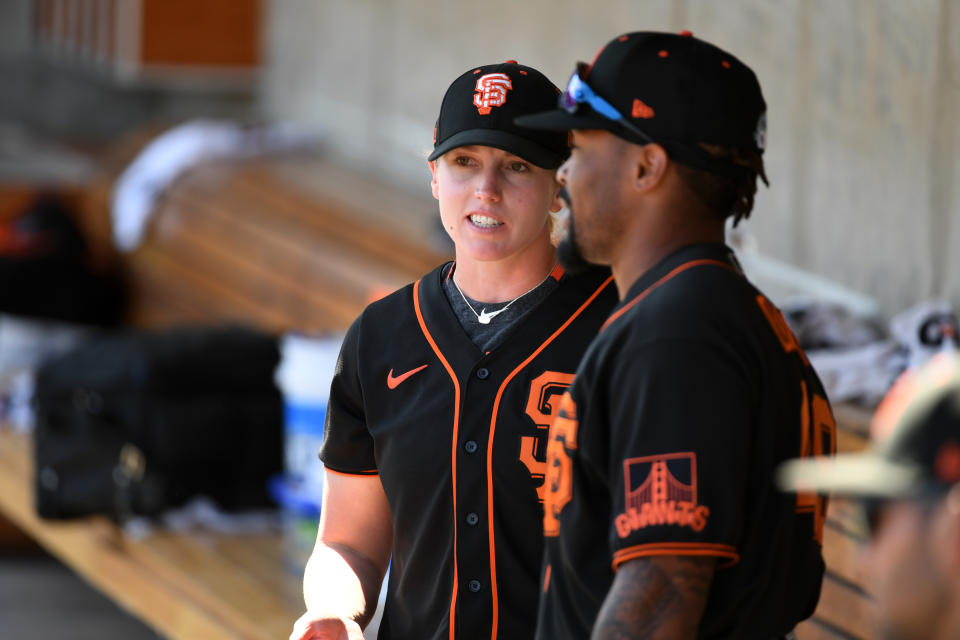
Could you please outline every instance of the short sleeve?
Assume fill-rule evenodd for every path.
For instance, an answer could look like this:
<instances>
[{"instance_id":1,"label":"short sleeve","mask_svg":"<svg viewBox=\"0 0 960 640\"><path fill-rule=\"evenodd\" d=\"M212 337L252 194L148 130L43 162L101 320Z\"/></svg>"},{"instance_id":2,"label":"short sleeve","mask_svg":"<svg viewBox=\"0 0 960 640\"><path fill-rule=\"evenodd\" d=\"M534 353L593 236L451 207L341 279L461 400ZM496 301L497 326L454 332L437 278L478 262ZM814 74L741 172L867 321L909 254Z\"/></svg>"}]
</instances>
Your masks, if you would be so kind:
<instances>
[{"instance_id":1,"label":"short sleeve","mask_svg":"<svg viewBox=\"0 0 960 640\"><path fill-rule=\"evenodd\" d=\"M332 381L325 419L323 442L320 451L320 458L326 467L333 471L357 475L372 475L377 473L373 439L367 427L364 411L363 391L359 374L359 338L362 315L350 327L343 342Z\"/></svg>"},{"instance_id":2,"label":"short sleeve","mask_svg":"<svg viewBox=\"0 0 960 640\"><path fill-rule=\"evenodd\" d=\"M740 357L723 344L676 339L655 341L618 354L611 378L607 382L610 432L608 473L613 504L609 536L614 568L635 557L662 555L694 555L718 557L721 567L739 561L739 544L744 526L745 505L749 498L749 462L756 401Z\"/></svg>"}]
</instances>

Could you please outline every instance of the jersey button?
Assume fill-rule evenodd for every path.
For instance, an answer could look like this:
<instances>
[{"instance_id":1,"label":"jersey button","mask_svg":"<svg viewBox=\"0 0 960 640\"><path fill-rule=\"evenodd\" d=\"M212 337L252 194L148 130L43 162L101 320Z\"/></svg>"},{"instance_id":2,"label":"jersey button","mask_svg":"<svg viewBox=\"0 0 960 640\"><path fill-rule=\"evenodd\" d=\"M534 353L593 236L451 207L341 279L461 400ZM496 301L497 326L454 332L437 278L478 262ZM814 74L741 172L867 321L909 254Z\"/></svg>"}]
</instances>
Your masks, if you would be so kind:
<instances>
[{"instance_id":1,"label":"jersey button","mask_svg":"<svg viewBox=\"0 0 960 640\"><path fill-rule=\"evenodd\" d=\"M476 375L479 379L484 380L489 377L489 370L482 367L477 370Z\"/></svg>"},{"instance_id":2,"label":"jersey button","mask_svg":"<svg viewBox=\"0 0 960 640\"><path fill-rule=\"evenodd\" d=\"M482 587L481 583L478 580L474 579L469 581L468 588L471 592L476 593L480 591Z\"/></svg>"},{"instance_id":3,"label":"jersey button","mask_svg":"<svg viewBox=\"0 0 960 640\"><path fill-rule=\"evenodd\" d=\"M478 514L474 512L469 512L466 517L466 521L469 525L474 526L479 522L479 518Z\"/></svg>"},{"instance_id":4,"label":"jersey button","mask_svg":"<svg viewBox=\"0 0 960 640\"><path fill-rule=\"evenodd\" d=\"M476 442L472 440L468 440L464 445L465 450L468 454L472 454L476 452L478 448L478 446Z\"/></svg>"}]
</instances>

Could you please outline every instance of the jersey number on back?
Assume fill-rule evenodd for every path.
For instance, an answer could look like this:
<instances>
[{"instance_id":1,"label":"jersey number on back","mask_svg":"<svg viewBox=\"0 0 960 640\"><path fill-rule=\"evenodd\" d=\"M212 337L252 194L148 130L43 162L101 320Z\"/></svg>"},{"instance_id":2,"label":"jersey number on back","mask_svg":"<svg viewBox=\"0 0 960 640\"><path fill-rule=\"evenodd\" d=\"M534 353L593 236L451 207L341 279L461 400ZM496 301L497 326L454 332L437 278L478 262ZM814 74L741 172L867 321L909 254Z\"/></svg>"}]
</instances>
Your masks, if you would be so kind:
<instances>
[{"instance_id":1,"label":"jersey number on back","mask_svg":"<svg viewBox=\"0 0 960 640\"><path fill-rule=\"evenodd\" d=\"M806 457L835 453L835 422L827 400L819 394L809 393L805 382L801 382L801 456ZM814 538L822 545L824 524L827 506L827 497L811 492L801 492L797 494L796 512L801 513L812 513L814 518Z\"/></svg>"},{"instance_id":2,"label":"jersey number on back","mask_svg":"<svg viewBox=\"0 0 960 640\"><path fill-rule=\"evenodd\" d=\"M801 401L801 449L799 453L802 457L817 456L835 453L835 421L826 398L810 389L805 381L801 381L800 395ZM757 302L778 338L786 353L797 353L806 367L810 367L807 358L781 312L768 300L762 295L757 295ZM815 493L797 493L796 512L812 514L814 521L813 537L822 545L824 523L827 506L827 498Z\"/></svg>"}]
</instances>

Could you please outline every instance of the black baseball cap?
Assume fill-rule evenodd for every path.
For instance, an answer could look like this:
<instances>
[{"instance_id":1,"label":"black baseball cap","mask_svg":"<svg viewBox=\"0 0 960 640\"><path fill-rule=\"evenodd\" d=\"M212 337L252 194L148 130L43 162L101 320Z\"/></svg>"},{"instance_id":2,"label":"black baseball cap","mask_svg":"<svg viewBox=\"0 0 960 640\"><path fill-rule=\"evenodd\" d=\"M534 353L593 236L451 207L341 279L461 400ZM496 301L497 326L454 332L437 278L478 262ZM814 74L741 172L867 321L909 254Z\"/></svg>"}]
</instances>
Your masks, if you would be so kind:
<instances>
[{"instance_id":1,"label":"black baseball cap","mask_svg":"<svg viewBox=\"0 0 960 640\"><path fill-rule=\"evenodd\" d=\"M622 116L622 122L605 116L586 102L574 99L569 90L562 95L559 109L520 118L517 124L546 130L604 129L637 144L659 143L680 163L719 173L730 173L732 163L717 160L698 147L702 143L762 152L765 146L766 124L766 106L759 83L753 71L733 55L685 31L678 34L661 32L633 32L616 37L604 46L591 64L579 63L575 75Z\"/></svg>"},{"instance_id":2,"label":"black baseball cap","mask_svg":"<svg viewBox=\"0 0 960 640\"><path fill-rule=\"evenodd\" d=\"M432 161L454 148L470 145L484 145L508 151L542 168L557 169L569 154L568 136L564 132L534 130L521 127L513 123L517 117L555 107L560 90L545 76L535 69L509 60L503 63L471 68L452 83L444 95L434 134L434 149L427 159Z\"/></svg>"},{"instance_id":3,"label":"black baseball cap","mask_svg":"<svg viewBox=\"0 0 960 640\"><path fill-rule=\"evenodd\" d=\"M778 482L784 490L830 492L840 495L870 499L910 498L945 493L960 480L960 356L943 354L934 358L920 370L906 372L892 388L878 408L871 425L872 448L860 453L792 460L785 463L777 470Z\"/></svg>"}]
</instances>

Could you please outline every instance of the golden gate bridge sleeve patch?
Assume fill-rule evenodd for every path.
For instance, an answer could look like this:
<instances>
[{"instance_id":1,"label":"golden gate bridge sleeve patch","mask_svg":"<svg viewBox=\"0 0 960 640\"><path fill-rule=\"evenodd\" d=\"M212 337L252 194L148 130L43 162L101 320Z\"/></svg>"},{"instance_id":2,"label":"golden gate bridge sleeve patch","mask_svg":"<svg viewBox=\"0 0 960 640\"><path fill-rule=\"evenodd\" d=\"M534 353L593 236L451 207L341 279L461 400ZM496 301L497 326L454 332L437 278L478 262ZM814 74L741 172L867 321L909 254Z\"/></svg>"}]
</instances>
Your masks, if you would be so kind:
<instances>
[{"instance_id":1,"label":"golden gate bridge sleeve patch","mask_svg":"<svg viewBox=\"0 0 960 640\"><path fill-rule=\"evenodd\" d=\"M729 567L739 561L739 553L733 545L702 540L700 536L711 520L710 508L700 503L699 496L697 454L690 451L624 459L623 463L624 479L624 510L613 519L614 529L619 540L640 538L639 543L615 549L611 565L615 571L623 563L636 558L662 555L711 556L724 560L717 568Z\"/></svg>"},{"instance_id":2,"label":"golden gate bridge sleeve patch","mask_svg":"<svg viewBox=\"0 0 960 640\"><path fill-rule=\"evenodd\" d=\"M667 526L691 529L695 532L701 532L706 526L711 513L707 506L698 503L698 489L696 452L682 452L624 459L624 498L625 510L616 516L614 522L617 534L622 540L637 531L654 526Z\"/></svg>"}]
</instances>

